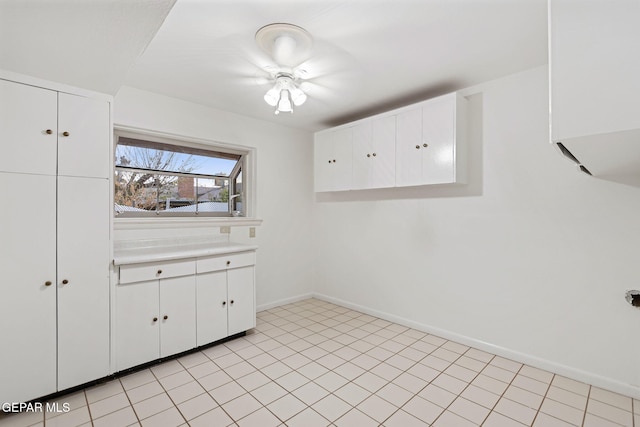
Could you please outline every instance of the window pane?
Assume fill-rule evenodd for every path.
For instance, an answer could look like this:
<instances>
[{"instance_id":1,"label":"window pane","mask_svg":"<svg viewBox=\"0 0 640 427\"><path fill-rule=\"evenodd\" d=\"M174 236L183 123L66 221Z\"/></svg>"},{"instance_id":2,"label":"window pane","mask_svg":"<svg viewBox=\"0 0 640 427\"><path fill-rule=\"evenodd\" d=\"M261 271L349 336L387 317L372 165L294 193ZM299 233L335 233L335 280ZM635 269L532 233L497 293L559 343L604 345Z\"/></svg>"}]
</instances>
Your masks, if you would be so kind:
<instances>
[{"instance_id":1,"label":"window pane","mask_svg":"<svg viewBox=\"0 0 640 427\"><path fill-rule=\"evenodd\" d=\"M115 190L114 194L115 208L117 213L128 212L155 211L157 206L157 189L156 176L152 174L124 171L116 171L115 176Z\"/></svg>"},{"instance_id":2,"label":"window pane","mask_svg":"<svg viewBox=\"0 0 640 427\"><path fill-rule=\"evenodd\" d=\"M163 144L121 137L116 148L115 161L116 166L157 171L228 176L240 159L239 155L230 154L187 147L181 147L168 144Z\"/></svg>"},{"instance_id":3,"label":"window pane","mask_svg":"<svg viewBox=\"0 0 640 427\"><path fill-rule=\"evenodd\" d=\"M213 179L197 178L198 211L203 213L208 212L229 212L228 197L228 179L218 178L220 179Z\"/></svg>"},{"instance_id":4,"label":"window pane","mask_svg":"<svg viewBox=\"0 0 640 427\"><path fill-rule=\"evenodd\" d=\"M195 199L195 177L164 175L159 175L159 181L160 185L159 190L159 211L176 212L185 211L189 212L194 211Z\"/></svg>"}]
</instances>

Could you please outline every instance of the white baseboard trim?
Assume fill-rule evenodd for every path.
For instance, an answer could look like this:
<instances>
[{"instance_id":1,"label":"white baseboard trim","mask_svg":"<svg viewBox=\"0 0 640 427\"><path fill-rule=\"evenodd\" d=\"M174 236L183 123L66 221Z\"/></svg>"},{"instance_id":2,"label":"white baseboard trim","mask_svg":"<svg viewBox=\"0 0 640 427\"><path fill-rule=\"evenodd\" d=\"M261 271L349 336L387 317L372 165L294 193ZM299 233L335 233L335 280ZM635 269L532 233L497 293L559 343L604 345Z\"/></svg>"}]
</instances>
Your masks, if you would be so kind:
<instances>
[{"instance_id":1,"label":"white baseboard trim","mask_svg":"<svg viewBox=\"0 0 640 427\"><path fill-rule=\"evenodd\" d=\"M311 298L314 296L313 293L307 293L296 296L283 299L256 306L256 312L259 312L284 305L294 303L302 300Z\"/></svg>"},{"instance_id":2,"label":"white baseboard trim","mask_svg":"<svg viewBox=\"0 0 640 427\"><path fill-rule=\"evenodd\" d=\"M561 375L571 379L589 384L618 393L640 399L640 388L605 377L568 366L492 344L446 330L433 327L391 314L373 309L319 293L313 293L309 296L361 312L376 317L450 340L493 354L503 357L537 368Z\"/></svg>"}]
</instances>

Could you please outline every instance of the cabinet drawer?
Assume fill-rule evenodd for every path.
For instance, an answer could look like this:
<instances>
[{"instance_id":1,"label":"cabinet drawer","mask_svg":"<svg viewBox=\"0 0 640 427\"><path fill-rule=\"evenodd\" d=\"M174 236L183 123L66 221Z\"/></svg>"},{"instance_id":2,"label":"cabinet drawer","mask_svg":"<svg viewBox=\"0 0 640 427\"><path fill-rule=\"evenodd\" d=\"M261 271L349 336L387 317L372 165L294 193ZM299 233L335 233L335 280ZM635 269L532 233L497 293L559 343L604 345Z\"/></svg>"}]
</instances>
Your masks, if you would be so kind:
<instances>
[{"instance_id":1,"label":"cabinet drawer","mask_svg":"<svg viewBox=\"0 0 640 427\"><path fill-rule=\"evenodd\" d=\"M253 265L255 264L255 251L247 252L228 254L197 259L197 265L196 269L198 273L202 273L236 268Z\"/></svg>"},{"instance_id":2,"label":"cabinet drawer","mask_svg":"<svg viewBox=\"0 0 640 427\"><path fill-rule=\"evenodd\" d=\"M195 259L187 260L165 261L157 263L148 263L125 265L120 266L120 284L145 281L171 277L175 277L195 274L196 270L196 264Z\"/></svg>"}]
</instances>

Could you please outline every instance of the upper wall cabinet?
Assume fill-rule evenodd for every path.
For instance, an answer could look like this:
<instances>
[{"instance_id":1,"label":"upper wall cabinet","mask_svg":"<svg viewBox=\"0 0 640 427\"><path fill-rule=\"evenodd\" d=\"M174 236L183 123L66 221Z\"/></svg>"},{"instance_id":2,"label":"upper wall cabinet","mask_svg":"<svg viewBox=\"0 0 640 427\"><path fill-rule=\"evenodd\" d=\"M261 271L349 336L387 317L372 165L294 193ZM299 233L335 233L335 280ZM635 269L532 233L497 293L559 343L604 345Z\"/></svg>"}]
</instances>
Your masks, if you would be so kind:
<instances>
[{"instance_id":1,"label":"upper wall cabinet","mask_svg":"<svg viewBox=\"0 0 640 427\"><path fill-rule=\"evenodd\" d=\"M410 186L431 184L462 183L466 182L466 159L464 146L465 140L463 135L464 113L465 102L463 98L454 93L431 100L416 108L399 113L397 117L396 164L396 186Z\"/></svg>"},{"instance_id":2,"label":"upper wall cabinet","mask_svg":"<svg viewBox=\"0 0 640 427\"><path fill-rule=\"evenodd\" d=\"M360 189L393 187L395 183L395 169L396 155L395 151L396 133L396 116L387 116L364 121L353 127L353 154L352 189Z\"/></svg>"},{"instance_id":3,"label":"upper wall cabinet","mask_svg":"<svg viewBox=\"0 0 640 427\"><path fill-rule=\"evenodd\" d=\"M466 183L466 154L464 134L466 102L462 96L453 93L335 128L315 133L315 192L441 184ZM338 152L342 154L340 170L333 164Z\"/></svg>"},{"instance_id":4,"label":"upper wall cabinet","mask_svg":"<svg viewBox=\"0 0 640 427\"><path fill-rule=\"evenodd\" d=\"M562 143L581 165L595 176L634 185L640 185L640 89L640 25L640 3L636 0L595 0L585 1L563 0L549 0L550 49L551 139L553 143Z\"/></svg>"},{"instance_id":5,"label":"upper wall cabinet","mask_svg":"<svg viewBox=\"0 0 640 427\"><path fill-rule=\"evenodd\" d=\"M347 190L351 188L352 178L352 129L348 127L316 134L314 148L314 181L316 191L334 191Z\"/></svg>"}]
</instances>

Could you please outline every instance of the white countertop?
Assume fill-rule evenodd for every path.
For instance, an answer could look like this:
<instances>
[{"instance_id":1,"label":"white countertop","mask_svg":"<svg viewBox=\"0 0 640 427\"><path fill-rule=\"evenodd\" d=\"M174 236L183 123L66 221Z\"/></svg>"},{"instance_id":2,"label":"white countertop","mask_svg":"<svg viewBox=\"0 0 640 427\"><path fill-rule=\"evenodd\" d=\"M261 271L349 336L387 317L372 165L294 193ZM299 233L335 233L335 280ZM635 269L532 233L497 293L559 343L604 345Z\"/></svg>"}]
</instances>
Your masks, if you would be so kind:
<instances>
[{"instance_id":1,"label":"white countertop","mask_svg":"<svg viewBox=\"0 0 640 427\"><path fill-rule=\"evenodd\" d=\"M206 242L182 243L178 244L163 246L132 247L116 249L114 253L113 265L132 264L200 257L257 250L258 246L229 242Z\"/></svg>"}]
</instances>

